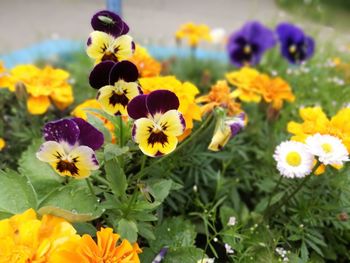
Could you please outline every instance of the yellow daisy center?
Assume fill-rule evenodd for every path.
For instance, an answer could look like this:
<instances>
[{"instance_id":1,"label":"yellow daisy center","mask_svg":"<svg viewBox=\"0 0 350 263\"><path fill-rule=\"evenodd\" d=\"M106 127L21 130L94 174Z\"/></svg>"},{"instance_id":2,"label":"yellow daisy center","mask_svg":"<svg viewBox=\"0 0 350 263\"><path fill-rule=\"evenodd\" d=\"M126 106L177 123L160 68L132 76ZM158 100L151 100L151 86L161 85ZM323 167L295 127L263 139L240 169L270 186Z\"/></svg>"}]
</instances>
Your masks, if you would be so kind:
<instances>
[{"instance_id":1,"label":"yellow daisy center","mask_svg":"<svg viewBox=\"0 0 350 263\"><path fill-rule=\"evenodd\" d=\"M333 149L332 150L332 146L328 143L325 143L321 145L322 148L325 153L331 153Z\"/></svg>"},{"instance_id":2,"label":"yellow daisy center","mask_svg":"<svg viewBox=\"0 0 350 263\"><path fill-rule=\"evenodd\" d=\"M293 152L289 152L286 157L286 162L291 166L297 167L298 166L302 163L301 162L302 159L299 153L295 151L291 151Z\"/></svg>"}]
</instances>

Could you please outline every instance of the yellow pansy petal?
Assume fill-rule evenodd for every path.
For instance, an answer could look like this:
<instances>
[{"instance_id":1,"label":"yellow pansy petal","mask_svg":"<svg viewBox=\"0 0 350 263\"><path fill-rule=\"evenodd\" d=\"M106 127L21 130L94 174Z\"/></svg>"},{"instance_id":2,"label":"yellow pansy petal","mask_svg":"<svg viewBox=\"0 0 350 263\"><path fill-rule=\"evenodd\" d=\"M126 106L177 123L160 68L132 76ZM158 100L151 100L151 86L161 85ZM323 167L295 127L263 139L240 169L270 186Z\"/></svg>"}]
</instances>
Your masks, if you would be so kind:
<instances>
[{"instance_id":1,"label":"yellow pansy petal","mask_svg":"<svg viewBox=\"0 0 350 263\"><path fill-rule=\"evenodd\" d=\"M186 126L185 121L181 113L176 110L169 110L171 111L167 111L160 119L159 122L160 128L161 126L163 130L166 135L173 136L179 136L183 133Z\"/></svg>"},{"instance_id":2,"label":"yellow pansy petal","mask_svg":"<svg viewBox=\"0 0 350 263\"><path fill-rule=\"evenodd\" d=\"M77 174L73 176L76 178L84 178L90 175L92 169L93 170L97 170L99 167L99 165L94 152L90 147L84 146L79 146L71 151L68 156L68 160L75 164L75 165L77 169Z\"/></svg>"},{"instance_id":3,"label":"yellow pansy petal","mask_svg":"<svg viewBox=\"0 0 350 263\"><path fill-rule=\"evenodd\" d=\"M28 110L31 114L38 115L45 113L48 109L50 105L50 101L48 97L46 96L42 96L36 97L30 96L27 101L27 106Z\"/></svg>"},{"instance_id":4,"label":"yellow pansy petal","mask_svg":"<svg viewBox=\"0 0 350 263\"><path fill-rule=\"evenodd\" d=\"M164 140L162 143L158 142L153 143L150 137L146 139L144 139L140 142L139 146L142 152L147 155L152 157L157 156L165 155L170 153L175 150L175 149L177 145L178 141L177 137L173 136L169 136L165 135Z\"/></svg>"},{"instance_id":5,"label":"yellow pansy petal","mask_svg":"<svg viewBox=\"0 0 350 263\"><path fill-rule=\"evenodd\" d=\"M129 102L129 98L123 93L121 94L117 94L116 92L116 88L113 86L103 86L99 91L97 96L97 100L100 104L103 110L109 114L112 115L127 115L126 106Z\"/></svg>"},{"instance_id":6,"label":"yellow pansy petal","mask_svg":"<svg viewBox=\"0 0 350 263\"><path fill-rule=\"evenodd\" d=\"M135 121L134 124L132 131L132 135L135 142L138 143L148 138L149 137L151 132L154 127L154 123L152 120L145 118L140 118Z\"/></svg>"},{"instance_id":7,"label":"yellow pansy petal","mask_svg":"<svg viewBox=\"0 0 350 263\"><path fill-rule=\"evenodd\" d=\"M119 62L120 61L125 60L130 58L131 57L133 53L132 44L132 38L128 35L123 35L117 38L116 38L112 44L112 46L113 50L117 51L115 54Z\"/></svg>"},{"instance_id":8,"label":"yellow pansy petal","mask_svg":"<svg viewBox=\"0 0 350 263\"><path fill-rule=\"evenodd\" d=\"M63 147L58 142L52 141L48 141L44 143L43 143L40 148L38 152L36 153L36 157L41 161L51 163L52 163L57 161L61 159L59 158L65 156L65 153Z\"/></svg>"},{"instance_id":9,"label":"yellow pansy petal","mask_svg":"<svg viewBox=\"0 0 350 263\"><path fill-rule=\"evenodd\" d=\"M226 127L218 127L215 131L210 144L208 147L209 150L214 151L218 151L222 149L227 143L231 137L231 130L229 127L225 126Z\"/></svg>"},{"instance_id":10,"label":"yellow pansy petal","mask_svg":"<svg viewBox=\"0 0 350 263\"><path fill-rule=\"evenodd\" d=\"M111 47L113 42L114 42L114 37L103 32L97 31L95 31L90 34L88 41L86 51L88 56L96 60L97 63L101 61L107 50L107 49ZM111 53L114 53L113 49Z\"/></svg>"}]
</instances>

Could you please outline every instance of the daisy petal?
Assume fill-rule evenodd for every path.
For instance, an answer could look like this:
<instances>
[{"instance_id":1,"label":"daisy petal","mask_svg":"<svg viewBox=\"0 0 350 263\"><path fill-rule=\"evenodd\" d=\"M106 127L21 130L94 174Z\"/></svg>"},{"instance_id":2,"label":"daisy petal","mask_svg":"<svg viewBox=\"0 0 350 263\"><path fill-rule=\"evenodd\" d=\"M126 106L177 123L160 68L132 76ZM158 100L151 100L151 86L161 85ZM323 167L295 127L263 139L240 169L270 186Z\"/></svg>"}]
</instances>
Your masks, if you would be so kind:
<instances>
[{"instance_id":1,"label":"daisy petal","mask_svg":"<svg viewBox=\"0 0 350 263\"><path fill-rule=\"evenodd\" d=\"M79 126L80 133L79 140L79 144L87 146L94 150L98 150L103 144L104 142L104 138L103 133L98 130L93 126L91 124L80 118L75 118L71 119Z\"/></svg>"},{"instance_id":2,"label":"daisy petal","mask_svg":"<svg viewBox=\"0 0 350 263\"><path fill-rule=\"evenodd\" d=\"M122 61L118 63L114 65L114 66L111 70L109 77L109 81L112 85L116 82L121 79L127 82L133 82L137 81L138 77L138 70L137 68L132 62L128 61Z\"/></svg>"},{"instance_id":3,"label":"daisy petal","mask_svg":"<svg viewBox=\"0 0 350 263\"><path fill-rule=\"evenodd\" d=\"M46 141L66 142L67 143L71 146L73 146L78 142L79 134L80 136L80 131L78 126L73 120L67 119L63 119L55 121L49 122L44 126L43 134Z\"/></svg>"},{"instance_id":4,"label":"daisy petal","mask_svg":"<svg viewBox=\"0 0 350 263\"><path fill-rule=\"evenodd\" d=\"M98 89L104 86L109 85L109 78L110 72L113 67L116 63L112 61L103 61L95 66L91 72L89 78L89 82L92 88Z\"/></svg>"},{"instance_id":5,"label":"daisy petal","mask_svg":"<svg viewBox=\"0 0 350 263\"><path fill-rule=\"evenodd\" d=\"M147 97L146 102L147 108L149 112L153 117L157 114L162 114L170 110L177 110L179 107L179 100L176 95L172 92L167 90L158 90L151 92Z\"/></svg>"}]
</instances>

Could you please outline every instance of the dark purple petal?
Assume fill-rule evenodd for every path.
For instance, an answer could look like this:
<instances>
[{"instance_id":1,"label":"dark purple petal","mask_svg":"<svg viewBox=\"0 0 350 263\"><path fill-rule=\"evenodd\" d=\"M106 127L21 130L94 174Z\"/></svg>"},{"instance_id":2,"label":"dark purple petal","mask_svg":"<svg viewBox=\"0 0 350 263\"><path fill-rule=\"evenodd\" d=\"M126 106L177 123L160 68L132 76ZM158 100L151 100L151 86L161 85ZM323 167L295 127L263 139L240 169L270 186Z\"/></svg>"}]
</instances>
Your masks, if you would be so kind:
<instances>
[{"instance_id":1,"label":"dark purple petal","mask_svg":"<svg viewBox=\"0 0 350 263\"><path fill-rule=\"evenodd\" d=\"M128 33L129 29L128 25L116 14L112 12L107 10L97 12L92 18L91 21L92 28L95 30L104 32L112 35L115 37Z\"/></svg>"},{"instance_id":2,"label":"dark purple petal","mask_svg":"<svg viewBox=\"0 0 350 263\"><path fill-rule=\"evenodd\" d=\"M72 120L77 124L80 130L80 135L78 139L79 141L79 145L84 145L89 147L94 150L97 150L103 145L104 141L104 137L102 133L89 123L84 120L80 118L73 118Z\"/></svg>"},{"instance_id":3,"label":"dark purple petal","mask_svg":"<svg viewBox=\"0 0 350 263\"><path fill-rule=\"evenodd\" d=\"M137 81L138 77L138 71L137 67L131 62L125 60L115 64L113 68L111 69L109 81L111 85L114 85L114 83L121 79L127 82L133 82Z\"/></svg>"},{"instance_id":4,"label":"dark purple petal","mask_svg":"<svg viewBox=\"0 0 350 263\"><path fill-rule=\"evenodd\" d=\"M99 89L104 86L109 85L109 77L111 70L116 63L112 61L103 61L95 66L91 72L89 78L89 82L92 88Z\"/></svg>"},{"instance_id":5,"label":"dark purple petal","mask_svg":"<svg viewBox=\"0 0 350 263\"><path fill-rule=\"evenodd\" d=\"M49 122L44 126L43 133L44 139L47 141L65 142L72 146L76 144L78 141L80 133L79 127L75 122L70 119L63 119L55 121Z\"/></svg>"},{"instance_id":6,"label":"dark purple petal","mask_svg":"<svg viewBox=\"0 0 350 263\"><path fill-rule=\"evenodd\" d=\"M90 46L92 42L92 40L90 36L87 41L87 46Z\"/></svg>"},{"instance_id":7,"label":"dark purple petal","mask_svg":"<svg viewBox=\"0 0 350 263\"><path fill-rule=\"evenodd\" d=\"M260 23L256 21L252 21L246 23L241 29L233 33L230 37L227 46L227 50L231 63L237 66L243 66L247 64L252 65L258 64L262 56L266 50L272 48L276 43L273 31L264 26Z\"/></svg>"},{"instance_id":8,"label":"dark purple petal","mask_svg":"<svg viewBox=\"0 0 350 263\"><path fill-rule=\"evenodd\" d=\"M153 116L157 114L158 113L164 113L168 111L173 109L177 110L179 106L179 100L177 96L173 92L166 90L157 90L152 92L147 96L146 101L146 105L149 113Z\"/></svg>"},{"instance_id":9,"label":"dark purple petal","mask_svg":"<svg viewBox=\"0 0 350 263\"><path fill-rule=\"evenodd\" d=\"M134 53L136 49L136 46L134 41L133 40L131 44L132 46L132 52Z\"/></svg>"},{"instance_id":10,"label":"dark purple petal","mask_svg":"<svg viewBox=\"0 0 350 263\"><path fill-rule=\"evenodd\" d=\"M134 120L139 119L143 117L147 117L148 113L148 110L146 104L146 98L149 96L147 95L138 95L129 102L127 106L127 111L129 116Z\"/></svg>"}]
</instances>

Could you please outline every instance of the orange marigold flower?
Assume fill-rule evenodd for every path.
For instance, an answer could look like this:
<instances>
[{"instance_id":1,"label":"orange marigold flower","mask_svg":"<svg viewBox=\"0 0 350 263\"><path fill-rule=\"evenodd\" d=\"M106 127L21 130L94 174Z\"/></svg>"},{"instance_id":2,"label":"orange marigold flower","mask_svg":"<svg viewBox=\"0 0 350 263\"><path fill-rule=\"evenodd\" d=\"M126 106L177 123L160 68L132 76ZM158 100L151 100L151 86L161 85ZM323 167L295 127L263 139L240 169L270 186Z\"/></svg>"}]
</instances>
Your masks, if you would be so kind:
<instances>
[{"instance_id":1,"label":"orange marigold flower","mask_svg":"<svg viewBox=\"0 0 350 263\"><path fill-rule=\"evenodd\" d=\"M148 94L153 91L161 89L164 90L168 90L174 92L180 101L180 105L178 111L182 113L186 123L186 129L182 135L178 138L180 141L187 137L190 134L193 127L193 120L201 121L201 111L199 107L196 102L195 97L199 92L198 88L189 82L181 82L173 76L165 76L163 77L141 78L140 77L139 81L142 88L144 94Z\"/></svg>"},{"instance_id":2,"label":"orange marigold flower","mask_svg":"<svg viewBox=\"0 0 350 263\"><path fill-rule=\"evenodd\" d=\"M120 235L113 233L112 228L101 228L101 230L97 232L97 243L88 235L83 235L80 240L66 243L53 257L52 263L58 263L62 262L71 263L83 262L90 263L111 262L116 263L139 263L140 261L138 255L142 252L137 243L131 246L130 242L125 239L119 243Z\"/></svg>"},{"instance_id":3,"label":"orange marigold flower","mask_svg":"<svg viewBox=\"0 0 350 263\"><path fill-rule=\"evenodd\" d=\"M210 29L207 25L203 24L198 24L198 25L191 22L190 22L180 26L179 30L175 33L176 40L179 41L183 39L187 39L187 42L190 47L194 47L198 46L199 42L202 41L211 41Z\"/></svg>"},{"instance_id":4,"label":"orange marigold flower","mask_svg":"<svg viewBox=\"0 0 350 263\"><path fill-rule=\"evenodd\" d=\"M16 83L23 83L29 96L27 102L27 108L30 113L36 115L45 113L51 105L51 99L56 107L63 110L73 103L74 99L71 85L68 83L69 73L61 69L55 69L50 66L46 66L42 70L33 65L18 65L10 71L10 80L9 89L14 92Z\"/></svg>"},{"instance_id":5,"label":"orange marigold flower","mask_svg":"<svg viewBox=\"0 0 350 263\"><path fill-rule=\"evenodd\" d=\"M279 77L275 78L271 78L265 74L260 74L253 80L251 85L259 92L261 92L264 99L267 103L271 103L271 105L274 109L279 110L282 108L284 100L291 102L295 101L295 97L292 92L291 88L288 83L283 80L283 79Z\"/></svg>"},{"instance_id":6,"label":"orange marigold flower","mask_svg":"<svg viewBox=\"0 0 350 263\"><path fill-rule=\"evenodd\" d=\"M0 88L9 88L10 84L9 74L1 61L0 62Z\"/></svg>"},{"instance_id":7,"label":"orange marigold flower","mask_svg":"<svg viewBox=\"0 0 350 263\"><path fill-rule=\"evenodd\" d=\"M0 137L0 152L6 145L6 143L4 139Z\"/></svg>"},{"instance_id":8,"label":"orange marigold flower","mask_svg":"<svg viewBox=\"0 0 350 263\"><path fill-rule=\"evenodd\" d=\"M222 107L228 109L228 116L233 116L242 111L241 109L241 105L235 101L234 96L231 92L230 88L225 80L219 80L216 84L211 87L211 91L206 95L200 97L195 101L198 103L205 103L201 108L202 115L212 111L216 107Z\"/></svg>"},{"instance_id":9,"label":"orange marigold flower","mask_svg":"<svg viewBox=\"0 0 350 263\"><path fill-rule=\"evenodd\" d=\"M160 63L156 60L148 53L147 49L139 45L136 45L135 54L134 52L133 56L128 60L134 63L137 67L139 72L140 77L154 77L159 75L161 71L162 67Z\"/></svg>"},{"instance_id":10,"label":"orange marigold flower","mask_svg":"<svg viewBox=\"0 0 350 263\"><path fill-rule=\"evenodd\" d=\"M44 215L41 220L37 219L34 209L30 209L25 212L0 221L0 262L50 262L53 255L60 247L64 242L77 240L79 237L71 224L61 218L49 215Z\"/></svg>"}]
</instances>

